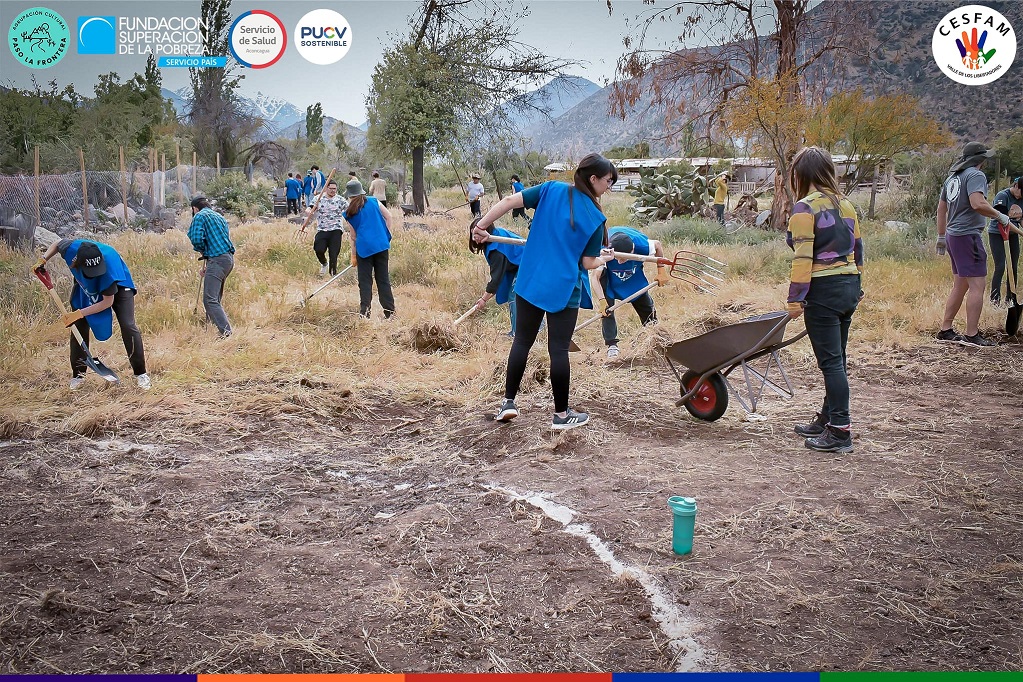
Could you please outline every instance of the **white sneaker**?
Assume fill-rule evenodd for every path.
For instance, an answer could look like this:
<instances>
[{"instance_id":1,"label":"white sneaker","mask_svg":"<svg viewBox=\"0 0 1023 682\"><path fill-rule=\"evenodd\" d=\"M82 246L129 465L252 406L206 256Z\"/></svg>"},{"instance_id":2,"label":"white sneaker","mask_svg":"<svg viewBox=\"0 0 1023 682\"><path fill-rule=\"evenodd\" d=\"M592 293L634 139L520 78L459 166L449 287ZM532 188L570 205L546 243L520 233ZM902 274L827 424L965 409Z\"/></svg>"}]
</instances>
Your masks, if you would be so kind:
<instances>
[{"instance_id":1,"label":"white sneaker","mask_svg":"<svg viewBox=\"0 0 1023 682\"><path fill-rule=\"evenodd\" d=\"M81 389L85 381L85 377L81 376L76 376L71 379L69 386L70 391L77 391Z\"/></svg>"},{"instance_id":2,"label":"white sneaker","mask_svg":"<svg viewBox=\"0 0 1023 682\"><path fill-rule=\"evenodd\" d=\"M135 376L139 388L145 391L150 390L151 386L151 382L150 378L147 373Z\"/></svg>"},{"instance_id":3,"label":"white sneaker","mask_svg":"<svg viewBox=\"0 0 1023 682\"><path fill-rule=\"evenodd\" d=\"M328 270L328 264L323 264L319 272L319 277L322 277L321 278L325 276Z\"/></svg>"},{"instance_id":4,"label":"white sneaker","mask_svg":"<svg viewBox=\"0 0 1023 682\"><path fill-rule=\"evenodd\" d=\"M614 359L618 357L620 353L620 351L617 345L612 345L607 348L607 359Z\"/></svg>"}]
</instances>

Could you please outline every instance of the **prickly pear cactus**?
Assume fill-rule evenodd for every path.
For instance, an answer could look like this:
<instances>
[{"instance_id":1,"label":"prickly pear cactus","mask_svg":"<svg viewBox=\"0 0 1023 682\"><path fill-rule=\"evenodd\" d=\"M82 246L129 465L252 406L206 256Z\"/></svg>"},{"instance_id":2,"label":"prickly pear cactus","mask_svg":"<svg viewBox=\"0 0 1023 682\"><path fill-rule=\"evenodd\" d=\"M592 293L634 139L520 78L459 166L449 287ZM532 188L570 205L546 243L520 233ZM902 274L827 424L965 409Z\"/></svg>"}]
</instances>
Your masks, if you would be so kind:
<instances>
[{"instance_id":1,"label":"prickly pear cactus","mask_svg":"<svg viewBox=\"0 0 1023 682\"><path fill-rule=\"evenodd\" d=\"M650 221L667 220L677 216L698 214L709 198L708 193L709 178L693 171L684 175L665 173L641 178L640 184L629 188L630 193L637 198L632 209L639 218Z\"/></svg>"}]
</instances>

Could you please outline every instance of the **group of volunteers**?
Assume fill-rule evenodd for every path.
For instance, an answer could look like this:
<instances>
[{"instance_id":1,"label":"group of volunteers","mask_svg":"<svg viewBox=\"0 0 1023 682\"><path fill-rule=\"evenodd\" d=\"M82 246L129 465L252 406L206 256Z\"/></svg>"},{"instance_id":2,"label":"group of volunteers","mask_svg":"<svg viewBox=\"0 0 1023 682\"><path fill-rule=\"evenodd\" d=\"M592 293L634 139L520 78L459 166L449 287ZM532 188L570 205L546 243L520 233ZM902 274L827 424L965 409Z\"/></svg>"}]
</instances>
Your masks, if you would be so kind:
<instances>
[{"instance_id":1,"label":"group of volunteers","mask_svg":"<svg viewBox=\"0 0 1023 682\"><path fill-rule=\"evenodd\" d=\"M614 164L599 154L588 154L580 163L571 182L549 181L526 189L513 177L515 190L480 216L477 205L483 190L472 189L475 217L470 227L469 250L486 256L491 276L475 308L482 309L491 297L509 305L512 326L503 400L494 419L506 423L520 414L515 401L530 352L545 322L554 407L550 426L559 431L587 424L590 416L570 406L570 346L580 308L593 307L588 271L597 270L606 305L602 329L609 359L618 356L618 329L610 306L650 287L667 284L667 273L659 266L654 284L648 283L640 262L615 258L615 252L663 256L663 245L631 227L607 226L600 199L619 179ZM861 283L864 255L856 209L840 190L834 164L828 151L812 146L801 149L793 159L789 179L799 201L793 207L785 239L793 252L787 301L790 318L802 316L825 386L823 405L812 420L793 429L813 451L852 452L849 380L846 371L848 337L852 318L864 293ZM949 254L954 281L937 339L980 347L994 345L977 330L986 276L986 254L981 236L989 217L990 246L1002 258L992 281L991 302L1000 301L1006 251L1014 264L1018 259L1019 237L1009 228L1023 216L1023 179L1018 178L990 204L986 199L987 181L980 167L994 152L979 142L968 143L943 184L937 206L938 254ZM341 197L335 181L328 181L318 202L306 209L318 219L314 249L323 274L337 272L336 262L346 224L353 245L351 265L358 268L361 315L370 314L373 281L386 319L396 312L387 269L392 217L381 199L367 194L353 172ZM66 326L75 325L87 337L90 327L97 336L110 335L110 309L117 317L125 347L140 387L150 387L132 299L136 289L127 266L112 247L83 240L59 240L46 251L36 268L59 252L74 273L73 311L62 319ZM208 318L226 338L232 329L221 304L224 284L234 265L227 223L202 197L192 201L193 220L187 236L204 261L203 300ZM518 233L495 225L507 213L524 217L526 208L534 211L524 245L490 242L490 235L519 238ZM631 300L642 325L658 321L653 300L648 292ZM87 364L72 342L72 389L80 387ZM951 327L965 296L967 305L966 334L960 334Z\"/></svg>"}]
</instances>

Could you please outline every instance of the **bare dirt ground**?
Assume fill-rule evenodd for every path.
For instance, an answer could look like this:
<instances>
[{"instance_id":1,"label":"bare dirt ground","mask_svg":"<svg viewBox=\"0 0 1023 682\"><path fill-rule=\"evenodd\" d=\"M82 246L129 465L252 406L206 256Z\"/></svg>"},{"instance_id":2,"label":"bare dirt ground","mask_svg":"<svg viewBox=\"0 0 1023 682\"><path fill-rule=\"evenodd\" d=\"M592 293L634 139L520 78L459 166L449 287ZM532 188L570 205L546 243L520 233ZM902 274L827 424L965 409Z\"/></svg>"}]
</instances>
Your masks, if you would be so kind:
<instances>
[{"instance_id":1,"label":"bare dirt ground","mask_svg":"<svg viewBox=\"0 0 1023 682\"><path fill-rule=\"evenodd\" d=\"M854 455L832 456L808 451L790 429L813 412L822 390L819 372L803 359L789 366L798 392L794 401L765 400L762 421L746 421L736 405L717 423L700 423L672 404L679 387L657 362L621 363L622 382L606 387L586 381L587 358L574 360L574 403L596 415L592 426L555 436L547 429L549 390L534 378L520 400L523 415L510 425L496 425L485 416L491 404L468 410L437 401L409 404L311 381L288 384L288 399L227 428L181 431L156 413L143 428L78 436L45 430L0 446L0 673L172 672L589 671L856 669L1018 669L1023 667L1023 468L1018 449L1023 394L1018 345L982 352L926 346L853 363L851 370L857 435ZM670 551L671 518L665 499L678 493L698 498L695 552L683 559Z\"/></svg>"}]
</instances>

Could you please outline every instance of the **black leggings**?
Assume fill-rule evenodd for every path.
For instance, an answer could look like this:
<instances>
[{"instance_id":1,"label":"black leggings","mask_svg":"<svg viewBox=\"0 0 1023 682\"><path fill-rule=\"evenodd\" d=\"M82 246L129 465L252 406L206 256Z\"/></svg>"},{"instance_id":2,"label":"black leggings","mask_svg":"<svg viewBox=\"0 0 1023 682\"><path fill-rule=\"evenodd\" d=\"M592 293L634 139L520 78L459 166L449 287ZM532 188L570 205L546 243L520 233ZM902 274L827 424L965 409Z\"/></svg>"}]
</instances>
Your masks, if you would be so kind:
<instances>
[{"instance_id":1,"label":"black leggings","mask_svg":"<svg viewBox=\"0 0 1023 682\"><path fill-rule=\"evenodd\" d=\"M112 308L114 316L117 320L123 342L133 372L136 376L147 373L142 337L135 319L134 299L135 293L130 289L119 287L114 297ZM72 333L70 343L70 359L73 377L84 376L87 368L85 353ZM90 327L84 318L74 323L87 345L90 340Z\"/></svg>"},{"instance_id":2,"label":"black leggings","mask_svg":"<svg viewBox=\"0 0 1023 682\"><path fill-rule=\"evenodd\" d=\"M1006 264L1006 256L1004 242L1000 234L988 233L991 255L994 263L994 267L991 280L990 297L991 301L1002 301L1002 281L1004 276L1006 283L1006 293L1008 293L1008 280ZM1010 254L1012 260L1014 277L1013 284L1013 290L1017 295L1017 299L1021 298L1020 294L1016 292L1019 275L1018 265L1020 252L1020 238L1016 233L1012 233L1009 240Z\"/></svg>"},{"instance_id":3,"label":"black leggings","mask_svg":"<svg viewBox=\"0 0 1023 682\"><path fill-rule=\"evenodd\" d=\"M332 276L337 274L337 259L341 248L342 242L343 231L339 229L337 230L321 230L317 231L314 241L314 251L319 262L323 265L328 265L328 261L326 255L329 249L329 273Z\"/></svg>"},{"instance_id":4,"label":"black leggings","mask_svg":"<svg viewBox=\"0 0 1023 682\"><path fill-rule=\"evenodd\" d=\"M565 412L568 408L570 377L569 347L578 316L579 308L566 308L556 313L547 312L535 306L520 296L516 296L517 314L515 336L509 355L506 377L505 398L513 400L518 392L530 349L534 343L545 314L547 319L548 339L548 349L551 365L550 376L555 412Z\"/></svg>"}]
</instances>

